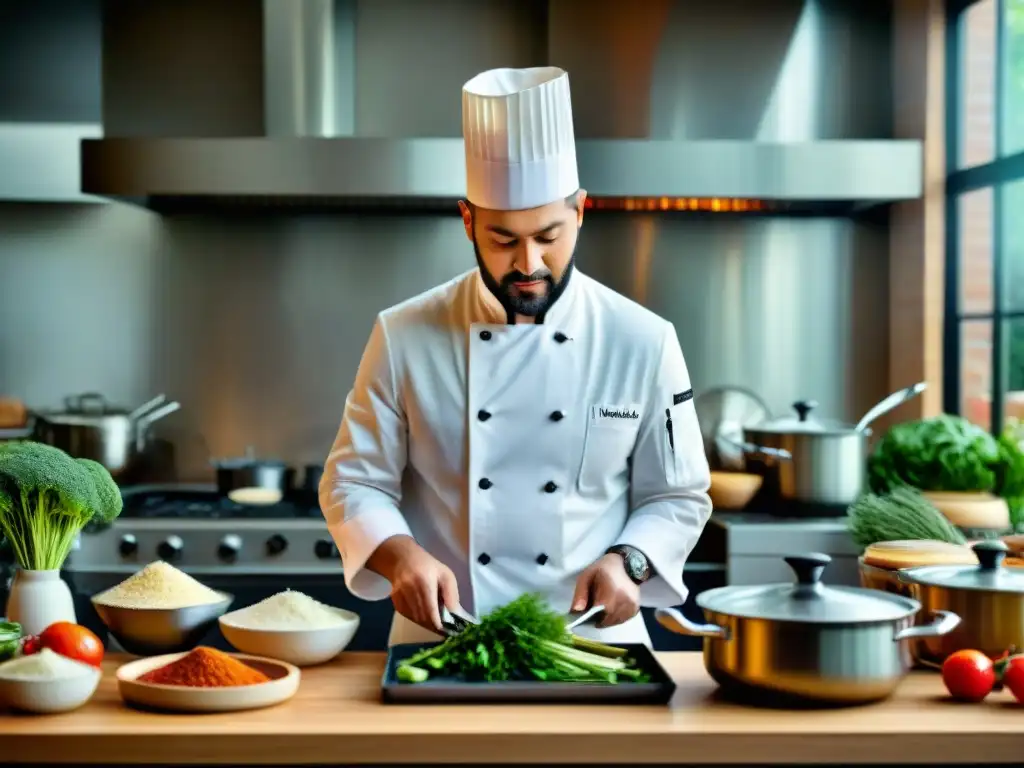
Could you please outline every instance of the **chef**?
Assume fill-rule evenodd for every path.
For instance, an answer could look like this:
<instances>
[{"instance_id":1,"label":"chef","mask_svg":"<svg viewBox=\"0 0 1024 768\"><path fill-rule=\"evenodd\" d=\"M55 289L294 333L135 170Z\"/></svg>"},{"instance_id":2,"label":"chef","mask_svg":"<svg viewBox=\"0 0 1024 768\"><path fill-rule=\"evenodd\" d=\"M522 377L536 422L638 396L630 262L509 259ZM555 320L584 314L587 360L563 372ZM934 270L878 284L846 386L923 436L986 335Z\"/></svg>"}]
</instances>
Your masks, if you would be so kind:
<instances>
[{"instance_id":1,"label":"chef","mask_svg":"<svg viewBox=\"0 0 1024 768\"><path fill-rule=\"evenodd\" d=\"M650 643L639 606L672 606L684 602L683 565L710 515L709 478L688 372L673 325L580 272L574 263L586 196L578 181L568 75L557 67L488 70L466 83L461 94L468 192L460 205L465 231L476 253L476 268L381 313L376 317L320 486L320 501L330 532L340 551L347 587L366 601L392 598L396 611L389 643L436 641L441 627L441 605L481 616L528 591L542 594L562 613L603 604L604 615L578 632L609 643Z\"/></svg>"}]
</instances>

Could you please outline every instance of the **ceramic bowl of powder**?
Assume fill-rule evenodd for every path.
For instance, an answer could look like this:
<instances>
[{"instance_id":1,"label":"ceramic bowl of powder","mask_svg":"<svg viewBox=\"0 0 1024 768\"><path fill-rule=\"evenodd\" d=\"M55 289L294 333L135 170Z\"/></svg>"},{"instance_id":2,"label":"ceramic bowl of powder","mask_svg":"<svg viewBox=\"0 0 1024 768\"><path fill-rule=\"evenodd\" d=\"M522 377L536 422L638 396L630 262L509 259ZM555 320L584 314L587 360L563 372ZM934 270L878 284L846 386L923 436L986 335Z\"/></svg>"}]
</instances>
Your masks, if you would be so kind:
<instances>
[{"instance_id":1,"label":"ceramic bowl of powder","mask_svg":"<svg viewBox=\"0 0 1024 768\"><path fill-rule=\"evenodd\" d=\"M180 652L194 648L211 629L231 605L234 596L211 589L187 574L161 560L148 565L118 585L92 597L92 602L99 616L113 637L124 650L134 655L149 656Z\"/></svg>"},{"instance_id":2,"label":"ceramic bowl of powder","mask_svg":"<svg viewBox=\"0 0 1024 768\"><path fill-rule=\"evenodd\" d=\"M12 659L0 665L0 703L14 709L32 713L47 714L71 711L87 703L96 691L102 675L100 669L60 655L47 648L43 648L37 653Z\"/></svg>"},{"instance_id":3,"label":"ceramic bowl of powder","mask_svg":"<svg viewBox=\"0 0 1024 768\"><path fill-rule=\"evenodd\" d=\"M251 606L225 614L219 620L221 632L231 645L244 653L286 661L297 666L309 666L324 663L335 657L347 647L358 629L360 620L358 615L348 610L325 605L298 591L285 590Z\"/></svg>"}]
</instances>

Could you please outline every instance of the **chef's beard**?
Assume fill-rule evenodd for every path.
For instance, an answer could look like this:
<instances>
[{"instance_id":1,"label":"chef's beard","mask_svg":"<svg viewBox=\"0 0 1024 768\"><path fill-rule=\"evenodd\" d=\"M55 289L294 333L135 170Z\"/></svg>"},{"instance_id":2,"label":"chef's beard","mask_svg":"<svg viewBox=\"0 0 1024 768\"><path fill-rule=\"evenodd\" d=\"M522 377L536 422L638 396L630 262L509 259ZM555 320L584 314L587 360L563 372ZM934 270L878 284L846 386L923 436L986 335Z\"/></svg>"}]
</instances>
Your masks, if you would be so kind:
<instances>
[{"instance_id":1,"label":"chef's beard","mask_svg":"<svg viewBox=\"0 0 1024 768\"><path fill-rule=\"evenodd\" d=\"M573 272L577 242L560 280L556 282L549 270L538 271L529 276L515 270L508 273L499 281L486 269L477 243L474 237L473 246L477 262L484 284L506 311L509 323L513 323L516 315L535 318L539 322L564 291ZM547 288L542 291L521 292L513 285L518 282L531 282L543 281Z\"/></svg>"}]
</instances>

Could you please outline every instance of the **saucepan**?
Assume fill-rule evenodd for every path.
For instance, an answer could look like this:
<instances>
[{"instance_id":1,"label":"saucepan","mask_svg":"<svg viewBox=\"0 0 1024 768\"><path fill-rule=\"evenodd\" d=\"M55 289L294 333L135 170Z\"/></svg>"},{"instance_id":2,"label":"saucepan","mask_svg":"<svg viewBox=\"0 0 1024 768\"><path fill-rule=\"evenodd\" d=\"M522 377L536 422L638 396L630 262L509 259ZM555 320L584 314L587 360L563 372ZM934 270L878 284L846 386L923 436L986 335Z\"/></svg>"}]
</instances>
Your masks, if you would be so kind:
<instances>
[{"instance_id":1,"label":"saucepan","mask_svg":"<svg viewBox=\"0 0 1024 768\"><path fill-rule=\"evenodd\" d=\"M932 612L929 623L917 627L914 622L922 603L909 597L857 587L827 586L820 579L831 558L826 554L812 553L784 558L796 575L795 583L769 585L720 587L698 594L696 601L708 623L697 624L675 609L658 609L654 615L662 626L679 634L704 637L704 667L725 692L751 704L782 705L847 706L882 700L891 694L914 664L909 647L911 641L948 635L961 623L958 614L940 609Z\"/></svg>"},{"instance_id":2,"label":"saucepan","mask_svg":"<svg viewBox=\"0 0 1024 768\"><path fill-rule=\"evenodd\" d=\"M277 504L292 490L294 479L294 470L282 461L256 458L253 448L249 446L244 457L215 459L211 462L215 468L218 492L237 503L256 506Z\"/></svg>"},{"instance_id":3,"label":"saucepan","mask_svg":"<svg viewBox=\"0 0 1024 768\"><path fill-rule=\"evenodd\" d=\"M65 409L61 411L41 412L36 414L35 440L64 450L73 457L92 459L103 465L116 479L129 470L146 451L150 425L180 409L179 402L167 402L166 395L160 395L131 411L111 405L100 393L86 393L65 398Z\"/></svg>"},{"instance_id":4,"label":"saucepan","mask_svg":"<svg viewBox=\"0 0 1024 768\"><path fill-rule=\"evenodd\" d=\"M813 418L811 414L817 404L813 401L801 401L793 404L797 417L788 417L743 427L743 441L736 444L745 452L745 470L763 476L762 490L766 495L779 497L784 500L814 504L849 505L861 495L866 487L868 443L871 423L924 391L927 383L921 382L889 395L869 410L856 425Z\"/></svg>"},{"instance_id":5,"label":"saucepan","mask_svg":"<svg viewBox=\"0 0 1024 768\"><path fill-rule=\"evenodd\" d=\"M964 621L954 632L940 636L921 636L910 646L915 659L925 666L939 666L950 654L963 649L977 649L994 658L1014 649L1024 650L1024 569L1006 567L1002 564L1009 548L1000 539L977 542L972 548L978 562L973 565L948 565L920 566L897 571L900 581L908 585L913 598L919 600L926 611L949 610L962 616Z\"/></svg>"}]
</instances>

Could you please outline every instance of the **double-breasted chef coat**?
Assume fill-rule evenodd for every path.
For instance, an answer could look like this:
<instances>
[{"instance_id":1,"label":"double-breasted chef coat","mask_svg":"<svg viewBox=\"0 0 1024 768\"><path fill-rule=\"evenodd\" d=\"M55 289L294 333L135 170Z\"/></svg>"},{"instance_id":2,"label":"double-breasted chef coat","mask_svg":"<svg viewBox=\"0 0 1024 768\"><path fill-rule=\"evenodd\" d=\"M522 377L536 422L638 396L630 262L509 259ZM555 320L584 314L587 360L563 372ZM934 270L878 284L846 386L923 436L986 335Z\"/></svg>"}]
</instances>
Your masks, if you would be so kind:
<instances>
[{"instance_id":1,"label":"double-breasted chef coat","mask_svg":"<svg viewBox=\"0 0 1024 768\"><path fill-rule=\"evenodd\" d=\"M558 611L568 611L578 575L614 544L629 544L645 553L656 575L641 587L641 604L652 607L678 605L686 598L682 567L710 515L709 472L693 404L690 380L673 325L576 270L541 324L511 324L476 269L381 313L373 326L320 486L320 502L332 536L340 550L347 586L358 597L374 601L390 596L390 583L364 566L371 553L391 535L407 534L454 571L464 609L480 616L526 592L541 592ZM579 633L607 642L650 642L640 614L626 623L606 629L580 628ZM389 643L435 641L437 636L396 615Z\"/></svg>"}]
</instances>

